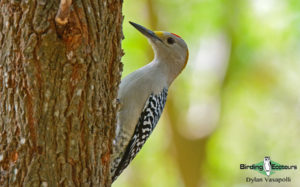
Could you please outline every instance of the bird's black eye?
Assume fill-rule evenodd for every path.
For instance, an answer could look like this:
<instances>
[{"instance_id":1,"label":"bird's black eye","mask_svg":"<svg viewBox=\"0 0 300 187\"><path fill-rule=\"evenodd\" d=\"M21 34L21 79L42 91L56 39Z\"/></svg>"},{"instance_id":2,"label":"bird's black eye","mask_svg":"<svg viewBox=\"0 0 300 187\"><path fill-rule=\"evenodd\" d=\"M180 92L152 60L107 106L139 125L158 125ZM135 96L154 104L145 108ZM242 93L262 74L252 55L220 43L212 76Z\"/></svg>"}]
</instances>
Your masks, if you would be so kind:
<instances>
[{"instance_id":1,"label":"bird's black eye","mask_svg":"<svg viewBox=\"0 0 300 187\"><path fill-rule=\"evenodd\" d=\"M175 40L171 37L170 36L167 40L168 44L174 44L175 42Z\"/></svg>"}]
</instances>

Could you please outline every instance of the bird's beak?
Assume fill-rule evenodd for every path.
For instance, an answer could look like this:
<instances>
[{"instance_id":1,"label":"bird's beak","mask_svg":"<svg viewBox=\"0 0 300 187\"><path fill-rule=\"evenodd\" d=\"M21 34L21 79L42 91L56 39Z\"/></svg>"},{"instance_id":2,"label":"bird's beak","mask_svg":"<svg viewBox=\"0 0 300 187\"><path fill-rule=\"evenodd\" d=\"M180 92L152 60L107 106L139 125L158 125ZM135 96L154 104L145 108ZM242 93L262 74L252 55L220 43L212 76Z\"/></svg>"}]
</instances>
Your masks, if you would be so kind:
<instances>
[{"instance_id":1,"label":"bird's beak","mask_svg":"<svg viewBox=\"0 0 300 187\"><path fill-rule=\"evenodd\" d=\"M140 25L133 22L129 21L129 23L142 33L144 35L148 38L154 40L152 39L157 40L158 40L162 42L162 40L152 31Z\"/></svg>"}]
</instances>

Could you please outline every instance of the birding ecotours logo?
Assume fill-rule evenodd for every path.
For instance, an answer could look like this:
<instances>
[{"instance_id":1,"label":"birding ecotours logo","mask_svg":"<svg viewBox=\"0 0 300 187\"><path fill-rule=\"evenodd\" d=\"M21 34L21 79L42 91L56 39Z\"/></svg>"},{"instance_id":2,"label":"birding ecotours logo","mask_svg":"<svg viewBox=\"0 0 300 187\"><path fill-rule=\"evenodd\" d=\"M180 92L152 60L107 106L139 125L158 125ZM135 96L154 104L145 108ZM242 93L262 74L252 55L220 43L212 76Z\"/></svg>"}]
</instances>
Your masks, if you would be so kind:
<instances>
[{"instance_id":1,"label":"birding ecotours logo","mask_svg":"<svg viewBox=\"0 0 300 187\"><path fill-rule=\"evenodd\" d=\"M274 174L279 171L286 170L297 170L297 165L286 165L280 164L270 159L270 156L265 156L263 161L260 162L255 164L250 165L244 164L240 164L240 169L242 170L247 169L254 170L260 173L269 177L269 176Z\"/></svg>"}]
</instances>

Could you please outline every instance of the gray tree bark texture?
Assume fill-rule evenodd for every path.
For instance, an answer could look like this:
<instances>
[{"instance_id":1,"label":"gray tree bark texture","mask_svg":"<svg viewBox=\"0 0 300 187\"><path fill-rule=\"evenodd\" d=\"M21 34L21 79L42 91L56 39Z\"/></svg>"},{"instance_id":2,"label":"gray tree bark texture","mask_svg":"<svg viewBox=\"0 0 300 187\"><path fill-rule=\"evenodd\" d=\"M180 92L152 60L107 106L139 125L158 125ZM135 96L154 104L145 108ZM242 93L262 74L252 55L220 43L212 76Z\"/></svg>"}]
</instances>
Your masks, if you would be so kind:
<instances>
[{"instance_id":1,"label":"gray tree bark texture","mask_svg":"<svg viewBox=\"0 0 300 187\"><path fill-rule=\"evenodd\" d=\"M122 32L122 0L74 0L71 6L68 23L62 27L56 24L55 19L59 6L60 0L0 0L0 160L0 186L24 186L28 187L43 186L110 186L109 167L112 140L114 135L117 106L116 101L118 87L122 70L121 57L123 53L121 48Z\"/></svg>"}]
</instances>

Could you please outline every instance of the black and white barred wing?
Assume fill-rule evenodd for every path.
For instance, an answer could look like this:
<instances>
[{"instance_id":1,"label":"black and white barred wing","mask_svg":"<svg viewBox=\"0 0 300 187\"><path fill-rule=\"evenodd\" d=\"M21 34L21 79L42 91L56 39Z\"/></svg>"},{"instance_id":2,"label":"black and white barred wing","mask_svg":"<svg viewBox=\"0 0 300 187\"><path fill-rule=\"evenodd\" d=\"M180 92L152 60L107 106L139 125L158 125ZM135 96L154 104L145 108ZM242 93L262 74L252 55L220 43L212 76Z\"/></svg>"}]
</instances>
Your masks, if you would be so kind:
<instances>
[{"instance_id":1,"label":"black and white barred wing","mask_svg":"<svg viewBox=\"0 0 300 187\"><path fill-rule=\"evenodd\" d=\"M158 95L151 94L147 101L139 119L133 135L127 146L124 154L112 178L113 182L129 164L136 155L140 150L144 144L147 139L150 135L155 127L161 115L166 102L167 94L168 89L163 89L161 93L157 94Z\"/></svg>"}]
</instances>

